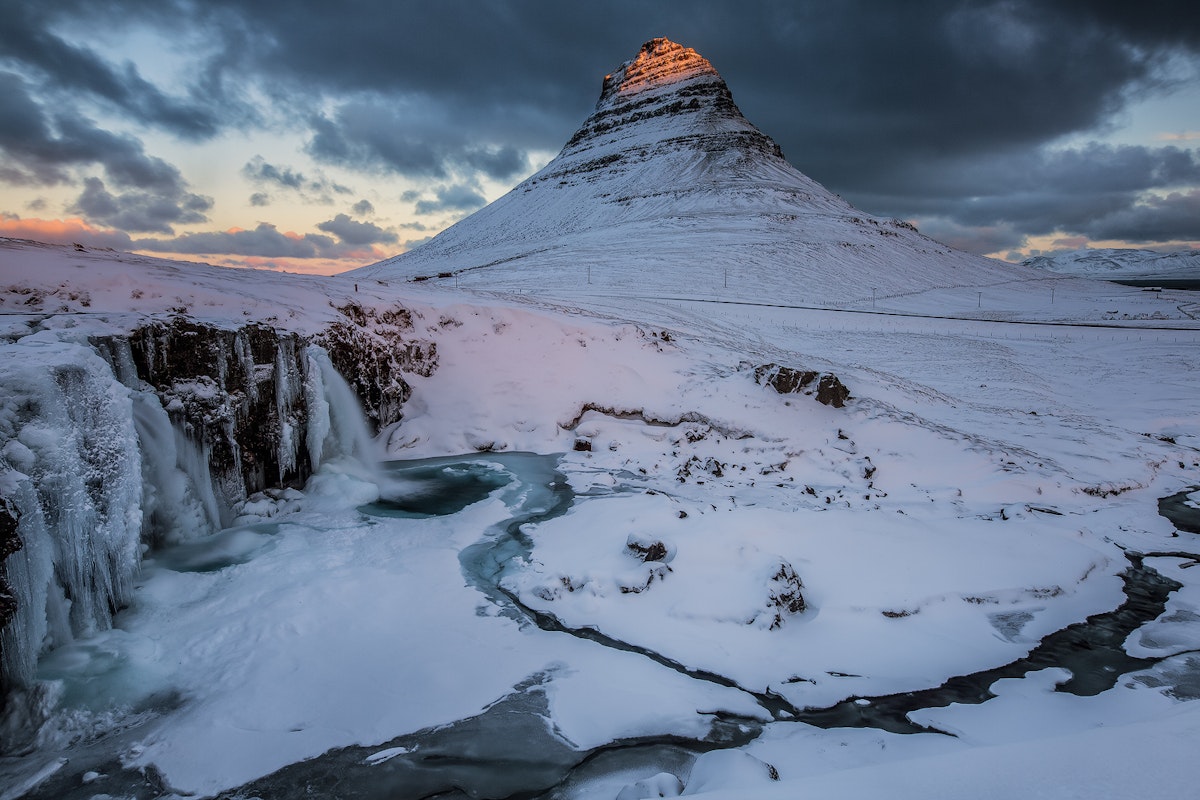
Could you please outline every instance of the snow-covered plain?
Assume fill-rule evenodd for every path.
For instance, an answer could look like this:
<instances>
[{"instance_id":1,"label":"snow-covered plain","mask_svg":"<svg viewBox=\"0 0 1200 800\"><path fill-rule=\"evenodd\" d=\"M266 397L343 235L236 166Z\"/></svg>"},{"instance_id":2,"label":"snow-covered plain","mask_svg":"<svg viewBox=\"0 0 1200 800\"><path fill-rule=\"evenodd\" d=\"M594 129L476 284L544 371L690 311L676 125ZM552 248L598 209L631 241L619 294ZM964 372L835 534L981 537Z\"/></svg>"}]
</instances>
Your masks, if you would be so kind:
<instances>
[{"instance_id":1,"label":"snow-covered plain","mask_svg":"<svg viewBox=\"0 0 1200 800\"><path fill-rule=\"evenodd\" d=\"M1130 326L1042 326L665 299L552 297L359 282L230 271L6 242L2 264L8 359L29 359L36 340L83 342L89 334L124 329L178 301L215 321L238 325L268 301L277 324L315 332L329 319L329 298L410 308L443 357L437 372L418 377L402 423L380 436L395 459L495 450L565 453L559 465L577 496L565 515L525 527L531 546L502 581L528 606L551 613L568 628L592 627L635 648L624 652L514 620L464 579L459 553L512 513L505 490L452 515L422 519L366 517L357 509L379 491L354 470L328 464L304 489L257 500L233 529L190 544L194 552L149 554L116 628L56 649L43 659L40 677L58 682L59 705L34 750L3 764L14 782L66 757L59 774L112 761L157 768L172 789L212 795L333 747L385 745L399 736L473 716L534 677L556 736L581 751L621 739L671 735L703 739L717 710L766 727L745 750L777 769L781 784L726 784L740 797L813 792L868 796L882 784L899 797L942 792L1002 798L1038 788L1058 797L1144 786L1180 791L1197 726L1194 580L1178 553L1200 553L1200 546L1155 513L1155 499L1199 482L1195 323L1173 319L1170 330ZM1004 681L994 701L913 714L916 723L958 735L815 727L774 715L756 700L769 691L799 709L935 686L948 678L1014 661L1052 630L1120 605L1124 550L1176 553L1149 562L1183 584L1158 619L1130 637L1129 652L1168 660L1124 677L1098 698L1047 693L1059 677ZM756 384L750 366L768 362L835 371L853 396L841 410ZM771 579L785 561L801 580L807 609L772 628ZM625 767L562 787L564 795L610 797L662 770ZM665 542L671 557L657 573L626 546L629 536ZM1132 310L1145 301L1141 293L1099 284L1095 304ZM640 647L684 667L726 677L730 686L699 680L636 652ZM1115 754L1092 772L1092 749ZM69 293L87 292L90 306L74 309Z\"/></svg>"},{"instance_id":2,"label":"snow-covered plain","mask_svg":"<svg viewBox=\"0 0 1200 800\"><path fill-rule=\"evenodd\" d=\"M1095 281L1053 277L948 251L904 226L863 216L777 159L737 161L676 147L667 163L650 159L654 136L637 142L664 191L645 193L645 173L605 156L611 130L595 128L542 177L406 258L338 279L251 272L0 240L0 369L24 375L43 347L84 349L89 336L130 330L150 318L182 314L230 328L254 320L311 335L326 328L346 302L413 313L413 335L437 343L438 369L414 376L403 419L377 437L386 456L447 473L471 469L504 481L480 500L440 514L382 513L377 501L415 483L394 463L391 474L344 458L326 461L306 486L250 498L234 525L147 553L116 626L50 649L38 669L46 724L0 761L1 798L206 795L289 797L329 790L330 775L364 796L424 796L453 787L478 798L546 790L545 797L627 799L684 793L708 797L1189 797L1200 716L1199 540L1157 514L1157 499L1200 486L1200 325L1194 292L1147 293ZM1151 569L1162 601L1116 641L1131 658L1094 662L1093 695L1054 691L1071 679L1043 638L1126 604L1124 580L1136 561ZM840 409L758 383L754 368L768 364L835 373L852 395ZM55 442L15 436L3 452L6 473L32 469ZM668 85L720 93L710 68L685 58ZM770 152L741 117L726 114L703 134L750 136L750 153ZM923 691L981 672L992 692ZM20 418L6 381L0 421ZM701 179L720 173L746 183L742 192ZM926 699L903 711L903 692ZM661 225L662 208L686 211Z\"/></svg>"}]
</instances>

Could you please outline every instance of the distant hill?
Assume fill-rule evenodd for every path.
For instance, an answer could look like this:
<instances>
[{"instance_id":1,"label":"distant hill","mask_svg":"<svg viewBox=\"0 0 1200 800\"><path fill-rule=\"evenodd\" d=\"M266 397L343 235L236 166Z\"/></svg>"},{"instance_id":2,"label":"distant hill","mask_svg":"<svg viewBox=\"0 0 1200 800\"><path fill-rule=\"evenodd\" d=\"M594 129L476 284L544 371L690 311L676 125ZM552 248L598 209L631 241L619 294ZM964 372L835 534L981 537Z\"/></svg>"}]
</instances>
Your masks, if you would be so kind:
<instances>
[{"instance_id":1,"label":"distant hill","mask_svg":"<svg viewBox=\"0 0 1200 800\"><path fill-rule=\"evenodd\" d=\"M1190 251L1166 253L1137 249L1085 249L1070 251L1061 251L1034 257L1023 262L1027 266L1065 275L1112 280L1164 279L1185 280L1200 280L1200 251Z\"/></svg>"}]
</instances>

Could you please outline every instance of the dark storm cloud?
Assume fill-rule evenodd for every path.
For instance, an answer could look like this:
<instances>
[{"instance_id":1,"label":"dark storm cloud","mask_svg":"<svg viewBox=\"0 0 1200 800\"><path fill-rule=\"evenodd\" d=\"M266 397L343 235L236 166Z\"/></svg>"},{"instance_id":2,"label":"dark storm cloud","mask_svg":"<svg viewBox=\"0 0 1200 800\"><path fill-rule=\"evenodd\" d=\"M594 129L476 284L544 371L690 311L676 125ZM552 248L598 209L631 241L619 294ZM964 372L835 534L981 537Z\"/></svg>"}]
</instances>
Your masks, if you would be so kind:
<instances>
[{"instance_id":1,"label":"dark storm cloud","mask_svg":"<svg viewBox=\"0 0 1200 800\"><path fill-rule=\"evenodd\" d=\"M174 193L180 192L185 184L178 169L159 158L148 155L140 141L130 136L115 134L97 127L84 117L69 113L50 114L28 94L28 85L19 75L0 72L0 148L5 154L11 182L48 185L71 181L70 168L101 164L113 181L123 186Z\"/></svg>"},{"instance_id":2,"label":"dark storm cloud","mask_svg":"<svg viewBox=\"0 0 1200 800\"><path fill-rule=\"evenodd\" d=\"M485 205L487 201L477 187L467 184L455 184L447 186L438 186L434 191L435 199L419 199L415 204L415 213L425 215L450 211L451 212L472 211Z\"/></svg>"},{"instance_id":3,"label":"dark storm cloud","mask_svg":"<svg viewBox=\"0 0 1200 800\"><path fill-rule=\"evenodd\" d=\"M1196 238L1197 220L1179 212L1188 205L1184 201L1158 202L1151 198L1174 187L1200 184L1200 152L1171 147L1109 146L1094 144L1084 147L1060 150L1019 151L1003 156L975 159L942 173L923 174L916 170L894 176L897 194L868 196L864 204L894 212L902 207L921 220L922 231L942 241L976 252L993 252L1020 244L1016 241L1001 248L980 249L993 241L1012 238L1018 231L1028 235L1050 234L1058 230L1108 239L1128 239L1141 242ZM978 243L964 247L971 226L979 229Z\"/></svg>"},{"instance_id":4,"label":"dark storm cloud","mask_svg":"<svg viewBox=\"0 0 1200 800\"><path fill-rule=\"evenodd\" d=\"M1200 239L1200 189L1184 192L1173 192L1163 196L1150 196L1140 202L1095 220L1081 229L1094 239L1113 239L1141 243Z\"/></svg>"},{"instance_id":5,"label":"dark storm cloud","mask_svg":"<svg viewBox=\"0 0 1200 800\"><path fill-rule=\"evenodd\" d=\"M313 135L308 146L309 154L319 160L365 171L384 169L407 177L443 179L454 173L480 173L496 180L509 180L521 176L528 168L528 158L522 151L512 145L489 145L470 140L444 119L423 119L419 111L411 114L378 102L350 102L339 108L333 120L323 116L312 119Z\"/></svg>"},{"instance_id":6,"label":"dark storm cloud","mask_svg":"<svg viewBox=\"0 0 1200 800\"><path fill-rule=\"evenodd\" d=\"M200 255L236 255L275 258L310 258L323 257L336 258L346 254L349 248L338 244L333 238L317 234L291 235L280 232L274 225L260 222L254 230L191 233L170 239L143 239L135 242L138 248L155 252L182 253Z\"/></svg>"},{"instance_id":7,"label":"dark storm cloud","mask_svg":"<svg viewBox=\"0 0 1200 800\"><path fill-rule=\"evenodd\" d=\"M173 234L173 225L206 222L206 213L213 205L210 198L186 192L172 193L133 190L117 194L110 193L99 178L86 178L84 191L68 210L89 221L125 231Z\"/></svg>"},{"instance_id":8,"label":"dark storm cloud","mask_svg":"<svg viewBox=\"0 0 1200 800\"><path fill-rule=\"evenodd\" d=\"M56 15L66 12L70 3L48 6L43 3L7 2L3 3L3 23L0 27L0 56L35 76L49 88L87 94L99 100L108 102L139 121L167 130L181 137L195 139L209 138L221 128L221 121L214 110L192 100L170 97L142 77L132 65L113 65L88 48L69 43L50 29ZM119 2L114 8L83 8L78 10L106 12L121 10Z\"/></svg>"},{"instance_id":9,"label":"dark storm cloud","mask_svg":"<svg viewBox=\"0 0 1200 800\"><path fill-rule=\"evenodd\" d=\"M250 180L261 183L274 183L280 186L299 190L305 186L307 182L304 176L288 167L278 167L266 162L261 156L257 156L242 167L242 174Z\"/></svg>"},{"instance_id":10,"label":"dark storm cloud","mask_svg":"<svg viewBox=\"0 0 1200 800\"><path fill-rule=\"evenodd\" d=\"M352 189L331 180L321 173L312 178L287 166L280 166L269 163L261 156L256 156L242 167L242 175L259 186L271 186L275 188L295 191L306 202L325 204L333 203L333 194L343 195L352 194ZM253 205L265 205L265 202L255 203L253 197L267 198L266 194L260 193L251 197Z\"/></svg>"},{"instance_id":11,"label":"dark storm cloud","mask_svg":"<svg viewBox=\"0 0 1200 800\"><path fill-rule=\"evenodd\" d=\"M398 238L396 234L386 230L372 223L355 221L345 214L338 214L333 219L318 224L317 228L328 233L332 233L343 243L351 245L369 245L379 243L395 243Z\"/></svg>"}]
</instances>

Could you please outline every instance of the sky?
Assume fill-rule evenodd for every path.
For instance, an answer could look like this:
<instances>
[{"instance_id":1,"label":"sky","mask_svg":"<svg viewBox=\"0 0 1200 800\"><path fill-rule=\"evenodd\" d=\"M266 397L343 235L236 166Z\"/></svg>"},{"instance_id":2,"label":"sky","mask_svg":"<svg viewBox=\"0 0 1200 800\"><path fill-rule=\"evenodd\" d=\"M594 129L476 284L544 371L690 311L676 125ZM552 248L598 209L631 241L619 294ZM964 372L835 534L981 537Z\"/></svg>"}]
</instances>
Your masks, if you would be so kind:
<instances>
[{"instance_id":1,"label":"sky","mask_svg":"<svg viewBox=\"0 0 1200 800\"><path fill-rule=\"evenodd\" d=\"M721 72L746 118L778 142L791 164L868 213L908 220L933 237L964 250L1012 260L1062 248L1121 246L1167 250L1200 248L1200 7L1192 0L811 0L683 2L528 0L338 0L0 0L0 235L131 251L230 265L330 274L377 261L412 248L507 191L551 159L592 111L604 76L635 55L643 42L662 35L695 49Z\"/></svg>"}]
</instances>

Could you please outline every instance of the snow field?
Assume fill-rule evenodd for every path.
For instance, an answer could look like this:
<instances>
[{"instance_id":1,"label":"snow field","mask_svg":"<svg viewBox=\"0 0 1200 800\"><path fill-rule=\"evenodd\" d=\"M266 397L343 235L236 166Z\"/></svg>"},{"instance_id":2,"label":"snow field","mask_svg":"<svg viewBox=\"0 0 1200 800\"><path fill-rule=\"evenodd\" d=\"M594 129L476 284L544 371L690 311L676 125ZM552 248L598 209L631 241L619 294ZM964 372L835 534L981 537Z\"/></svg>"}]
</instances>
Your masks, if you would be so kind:
<instances>
[{"instance_id":1,"label":"snow field","mask_svg":"<svg viewBox=\"0 0 1200 800\"><path fill-rule=\"evenodd\" d=\"M534 549L505 579L530 605L760 691L768 687L800 705L930 686L954 674L1010 661L1048 632L1119 604L1122 550L1200 554L1200 547L1155 512L1156 499L1197 484L1200 377L1192 356L1196 333L1028 326L1011 339L989 320L885 319L800 309L753 309L542 288L537 296L383 284L227 271L7 244L0 254L5 336L70 354L88 334L125 330L182 302L192 314L232 327L266 313L279 326L315 333L349 300L413 310L418 335L437 342L441 366L429 377L415 376L405 419L379 439L397 459L494 449L568 453L561 467L579 496L570 514L526 529ZM155 765L178 790L210 794L339 745L384 745L400 734L474 715L538 674L556 734L582 749L623 737L668 733L703 737L716 709L766 721L751 695L687 677L646 658L511 621L466 583L457 555L509 514L501 492L450 517L423 520L366 518L354 509L379 494L367 476L332 458L303 491L252 498L233 529L149 555L116 626L59 648L43 661L43 677L61 682L59 732L26 760L33 772L77 752L70 740L112 746L132 765ZM1185 555L1149 557L1146 563L1183 584L1160 617L1128 637L1130 654L1170 658L1091 699L1051 692L1061 670L1000 683L988 704L919 711L913 720L958 733L959 739L775 723L743 750L778 769L781 783L705 789L709 797L888 796L1128 796L1149 791L1188 796L1187 746L1197 734L1195 578ZM1137 317L1157 301L1105 287L1074 304L1061 292L1043 314L1039 286L1011 293L1011 316L1096 322L1112 310ZM766 363L835 371L854 397L843 410L757 385L751 368ZM808 608L771 630L773 578L781 560L796 570ZM626 548L631 535L665 543L670 561L642 562ZM660 768L587 796L611 798ZM755 302L775 299L766 279L746 290ZM10 442L4 457L17 468L30 457ZM5 409L17 402L6 380Z\"/></svg>"}]
</instances>

